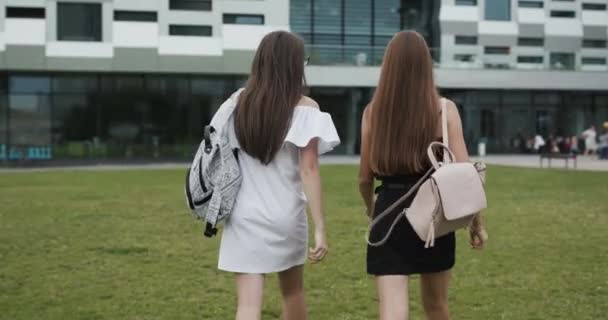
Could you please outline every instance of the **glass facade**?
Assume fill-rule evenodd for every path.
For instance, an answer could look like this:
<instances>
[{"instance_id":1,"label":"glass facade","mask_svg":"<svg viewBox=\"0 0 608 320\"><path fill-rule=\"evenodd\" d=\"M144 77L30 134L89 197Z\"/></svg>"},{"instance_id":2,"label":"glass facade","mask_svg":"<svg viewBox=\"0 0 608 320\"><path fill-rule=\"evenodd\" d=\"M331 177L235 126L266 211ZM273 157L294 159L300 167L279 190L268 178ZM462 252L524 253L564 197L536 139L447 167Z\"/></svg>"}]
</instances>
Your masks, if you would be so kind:
<instances>
[{"instance_id":1,"label":"glass facade","mask_svg":"<svg viewBox=\"0 0 608 320\"><path fill-rule=\"evenodd\" d=\"M102 30L101 3L79 3L59 2L57 5L57 38L61 41L102 41Z\"/></svg>"},{"instance_id":2,"label":"glass facade","mask_svg":"<svg viewBox=\"0 0 608 320\"><path fill-rule=\"evenodd\" d=\"M203 125L209 122L213 114L223 101L241 85L244 79L239 77L216 76L112 74L88 74L4 74L0 77L4 90L0 92L1 103L0 108L0 159L13 161L77 159L186 159L191 156L202 135Z\"/></svg>"},{"instance_id":3,"label":"glass facade","mask_svg":"<svg viewBox=\"0 0 608 320\"><path fill-rule=\"evenodd\" d=\"M58 73L54 74L6 73L0 75L0 163L22 163L45 160L94 160L98 161L129 160L163 161L170 160L190 161L202 135L203 126L208 123L221 103L244 83L245 77L201 75ZM447 89L441 92L457 104L463 121L465 138L470 152L476 154L478 142L485 141L489 153L513 153L526 151L520 143L538 133L544 136L576 136L591 124L599 126L608 119L608 93L604 92ZM364 109L373 96L374 88L314 87L309 89L309 95L318 102L322 110L331 114L343 143L334 152L338 154L358 154L360 142L360 121Z\"/></svg>"},{"instance_id":4,"label":"glass facade","mask_svg":"<svg viewBox=\"0 0 608 320\"><path fill-rule=\"evenodd\" d=\"M318 64L378 65L381 61L385 47L396 32L405 29L415 29L424 36L431 47L438 47L440 42L438 17L440 0L419 0L415 1L395 0L364 0L358 1L336 0L292 0L290 4L290 12L291 30L301 35L309 47L312 63Z\"/></svg>"},{"instance_id":5,"label":"glass facade","mask_svg":"<svg viewBox=\"0 0 608 320\"><path fill-rule=\"evenodd\" d=\"M223 24L232 24L253 25L264 25L265 18L264 15L242 14L223 14Z\"/></svg>"},{"instance_id":6,"label":"glass facade","mask_svg":"<svg viewBox=\"0 0 608 320\"><path fill-rule=\"evenodd\" d=\"M603 122L608 120L608 94L603 92L499 90L443 90L442 94L455 102L459 108L463 122L465 138L469 152L473 154L477 153L477 144L482 141L487 142L487 151L491 153L517 153L526 152L525 143L536 134L542 134L545 138L554 137L577 136L592 123L599 127Z\"/></svg>"},{"instance_id":7,"label":"glass facade","mask_svg":"<svg viewBox=\"0 0 608 320\"><path fill-rule=\"evenodd\" d=\"M550 65L552 69L561 70L575 70L575 53L559 52L551 52L550 55Z\"/></svg>"},{"instance_id":8,"label":"glass facade","mask_svg":"<svg viewBox=\"0 0 608 320\"><path fill-rule=\"evenodd\" d=\"M506 21L511 21L511 0L485 0L485 20Z\"/></svg>"},{"instance_id":9,"label":"glass facade","mask_svg":"<svg viewBox=\"0 0 608 320\"><path fill-rule=\"evenodd\" d=\"M169 0L169 6L170 10L183 10L204 11L212 11L212 0Z\"/></svg>"},{"instance_id":10,"label":"glass facade","mask_svg":"<svg viewBox=\"0 0 608 320\"><path fill-rule=\"evenodd\" d=\"M198 25L169 25L169 35L190 36L204 36L208 37L212 36L212 26Z\"/></svg>"}]
</instances>

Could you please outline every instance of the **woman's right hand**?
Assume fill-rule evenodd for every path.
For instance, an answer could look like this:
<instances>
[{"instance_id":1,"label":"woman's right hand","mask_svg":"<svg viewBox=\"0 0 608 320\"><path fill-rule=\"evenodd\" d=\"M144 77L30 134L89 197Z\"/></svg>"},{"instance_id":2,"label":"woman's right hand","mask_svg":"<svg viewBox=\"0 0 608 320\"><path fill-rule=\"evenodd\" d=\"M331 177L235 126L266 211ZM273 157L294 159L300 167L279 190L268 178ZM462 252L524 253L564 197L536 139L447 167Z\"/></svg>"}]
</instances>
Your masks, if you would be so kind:
<instances>
[{"instance_id":1,"label":"woman's right hand","mask_svg":"<svg viewBox=\"0 0 608 320\"><path fill-rule=\"evenodd\" d=\"M483 249L484 246L488 239L488 234L484 227L480 225L476 226L474 226L470 227L469 231L470 239L470 243L473 249Z\"/></svg>"}]
</instances>

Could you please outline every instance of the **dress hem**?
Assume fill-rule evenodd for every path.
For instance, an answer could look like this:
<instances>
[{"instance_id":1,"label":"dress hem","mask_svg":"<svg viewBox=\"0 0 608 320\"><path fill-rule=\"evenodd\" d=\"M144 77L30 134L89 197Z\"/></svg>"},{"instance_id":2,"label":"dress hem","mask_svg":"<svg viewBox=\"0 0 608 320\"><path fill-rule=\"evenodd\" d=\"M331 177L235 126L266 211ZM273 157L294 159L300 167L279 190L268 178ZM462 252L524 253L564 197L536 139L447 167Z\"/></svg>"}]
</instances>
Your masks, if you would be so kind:
<instances>
[{"instance_id":1,"label":"dress hem","mask_svg":"<svg viewBox=\"0 0 608 320\"><path fill-rule=\"evenodd\" d=\"M276 268L278 269L270 271L250 270L240 270L238 271L235 269L230 268L226 267L222 267L218 265L218 270L226 272L234 273L249 274L266 274L277 273L285 271L295 267L302 266L304 265L306 260L302 261L303 262L293 264L286 267Z\"/></svg>"}]
</instances>

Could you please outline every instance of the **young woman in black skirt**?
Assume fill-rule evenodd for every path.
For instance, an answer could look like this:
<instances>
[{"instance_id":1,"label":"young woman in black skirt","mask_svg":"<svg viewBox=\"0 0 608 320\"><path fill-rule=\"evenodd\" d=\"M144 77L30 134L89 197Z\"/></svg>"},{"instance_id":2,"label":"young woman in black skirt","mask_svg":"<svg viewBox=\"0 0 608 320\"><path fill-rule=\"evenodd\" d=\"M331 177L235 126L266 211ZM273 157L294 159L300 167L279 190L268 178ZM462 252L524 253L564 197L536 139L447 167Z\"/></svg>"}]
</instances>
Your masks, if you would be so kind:
<instances>
[{"instance_id":1,"label":"young woman in black skirt","mask_svg":"<svg viewBox=\"0 0 608 320\"><path fill-rule=\"evenodd\" d=\"M372 100L363 114L360 173L360 191L370 219L379 214L407 192L431 166L426 151L429 144L442 139L441 118L441 104L446 103L450 147L456 157L456 161L469 161L459 113L453 102L439 96L433 78L433 62L424 38L416 32L404 31L396 34L387 47L381 71L380 80ZM402 219L394 230L387 243L378 247L367 246L367 272L375 277L378 294L380 320L408 320L408 275L420 274L422 301L427 319L436 320L449 319L448 298L448 286L451 275L450 271L455 262L455 234L451 233L436 239L434 247L426 249L423 241L419 238L406 219ZM370 235L370 241L377 241L385 236L396 215L412 203L410 199L375 227ZM470 226L471 246L481 250L487 237L479 214ZM374 204L374 179L381 180L381 185L376 189L377 199Z\"/></svg>"}]
</instances>

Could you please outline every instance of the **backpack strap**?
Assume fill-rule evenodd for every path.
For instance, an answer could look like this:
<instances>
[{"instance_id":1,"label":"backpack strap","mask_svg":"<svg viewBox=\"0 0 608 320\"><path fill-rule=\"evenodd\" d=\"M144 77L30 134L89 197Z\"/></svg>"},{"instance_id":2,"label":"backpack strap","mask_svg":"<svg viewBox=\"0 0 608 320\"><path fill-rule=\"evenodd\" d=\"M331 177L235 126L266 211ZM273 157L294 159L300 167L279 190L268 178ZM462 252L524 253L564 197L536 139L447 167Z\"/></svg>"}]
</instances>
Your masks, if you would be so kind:
<instances>
[{"instance_id":1,"label":"backpack strap","mask_svg":"<svg viewBox=\"0 0 608 320\"><path fill-rule=\"evenodd\" d=\"M404 203L407 199L415 193L418 189L434 171L434 169L432 166L416 183L414 186L412 186L408 192L397 200L390 206L372 220L369 225L366 235L366 240L369 245L375 247L381 246L387 242L393 231L398 222L404 217L405 217L405 209L397 215L384 237L380 240L376 242L372 242L370 238L372 230L379 222L390 214L394 210L400 205Z\"/></svg>"},{"instance_id":2,"label":"backpack strap","mask_svg":"<svg viewBox=\"0 0 608 320\"><path fill-rule=\"evenodd\" d=\"M443 144L447 147L449 148L448 121L447 123L447 99L443 98L441 98L441 112L442 132L442 136ZM447 163L449 159L449 155L444 151L444 155L443 158L444 163Z\"/></svg>"}]
</instances>

